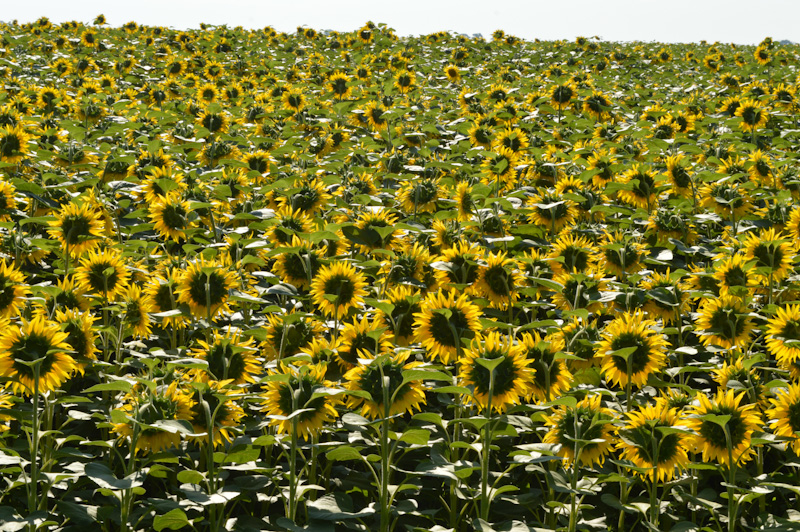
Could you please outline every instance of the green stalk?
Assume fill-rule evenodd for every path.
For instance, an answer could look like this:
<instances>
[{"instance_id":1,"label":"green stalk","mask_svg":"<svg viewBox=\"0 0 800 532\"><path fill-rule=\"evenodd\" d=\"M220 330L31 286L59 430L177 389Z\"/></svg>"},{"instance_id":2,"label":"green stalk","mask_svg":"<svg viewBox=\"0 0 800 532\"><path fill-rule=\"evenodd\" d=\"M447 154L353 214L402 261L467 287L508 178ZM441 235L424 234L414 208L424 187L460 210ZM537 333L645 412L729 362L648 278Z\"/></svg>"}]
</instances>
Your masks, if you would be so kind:
<instances>
[{"instance_id":1,"label":"green stalk","mask_svg":"<svg viewBox=\"0 0 800 532\"><path fill-rule=\"evenodd\" d=\"M297 460L298 437L297 433L298 427L298 415L292 416L292 427L290 453L290 458L289 485L290 489L289 498L289 508L288 517L293 523L295 521L297 506L297 476L296 472ZM297 389L292 391L292 413L298 409L298 403L301 390Z\"/></svg>"},{"instance_id":2,"label":"green stalk","mask_svg":"<svg viewBox=\"0 0 800 532\"><path fill-rule=\"evenodd\" d=\"M481 518L485 521L489 522L489 516L490 500L488 490L489 462L489 454L492 438L491 434L492 416L491 407L492 409L492 398L494 386L494 367L490 370L489 383L489 387L486 411L486 419L484 440L481 449L481 490L480 513Z\"/></svg>"},{"instance_id":3,"label":"green stalk","mask_svg":"<svg viewBox=\"0 0 800 532\"><path fill-rule=\"evenodd\" d=\"M381 458L380 513L380 532L389 532L390 509L389 492L389 444L388 439L390 407L391 407L389 394L390 378L383 375L383 366L379 365L382 379L382 389L384 408L384 415L381 423L380 446Z\"/></svg>"},{"instance_id":4,"label":"green stalk","mask_svg":"<svg viewBox=\"0 0 800 532\"><path fill-rule=\"evenodd\" d=\"M43 358L33 362L34 386L32 401L32 437L30 449L31 469L30 485L28 487L28 508L30 515L38 510L39 503L38 498L38 479L39 475L38 460L39 436L39 388L40 368ZM36 532L36 525L32 523L28 526L31 532Z\"/></svg>"}]
</instances>

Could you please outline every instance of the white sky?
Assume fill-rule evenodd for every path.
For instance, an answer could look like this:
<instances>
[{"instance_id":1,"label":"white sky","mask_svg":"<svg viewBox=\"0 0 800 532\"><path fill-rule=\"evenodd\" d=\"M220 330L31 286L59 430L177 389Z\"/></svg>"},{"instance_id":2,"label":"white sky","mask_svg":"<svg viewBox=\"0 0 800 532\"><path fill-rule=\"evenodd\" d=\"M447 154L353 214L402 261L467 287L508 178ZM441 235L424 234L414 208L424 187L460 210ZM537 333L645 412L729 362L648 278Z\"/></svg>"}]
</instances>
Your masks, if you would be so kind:
<instances>
[{"instance_id":1,"label":"white sky","mask_svg":"<svg viewBox=\"0 0 800 532\"><path fill-rule=\"evenodd\" d=\"M28 22L47 15L54 23L73 19L89 23L101 12L111 25L118 26L131 20L141 24L166 26L179 29L196 28L202 22L211 24L260 28L270 25L281 31L292 31L298 26L345 31L355 30L368 20L392 26L399 35L425 34L446 29L466 34L481 33L488 38L496 28L526 39L573 39L577 36L599 36L604 40L623 41L696 42L702 40L755 45L768 35L776 40L786 39L800 43L800 1L796 0L491 0L314 0L46 0L40 1L4 0L0 13L0 20Z\"/></svg>"}]
</instances>

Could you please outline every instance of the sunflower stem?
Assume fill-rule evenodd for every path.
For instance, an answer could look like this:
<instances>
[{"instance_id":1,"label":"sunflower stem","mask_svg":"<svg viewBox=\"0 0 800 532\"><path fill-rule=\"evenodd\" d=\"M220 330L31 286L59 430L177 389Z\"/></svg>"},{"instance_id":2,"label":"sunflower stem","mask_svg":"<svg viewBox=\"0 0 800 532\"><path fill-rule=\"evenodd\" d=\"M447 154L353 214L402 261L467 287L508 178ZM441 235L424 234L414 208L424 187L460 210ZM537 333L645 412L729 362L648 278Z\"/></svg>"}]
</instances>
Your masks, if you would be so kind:
<instances>
[{"instance_id":1,"label":"sunflower stem","mask_svg":"<svg viewBox=\"0 0 800 532\"><path fill-rule=\"evenodd\" d=\"M292 426L290 449L289 480L289 505L287 517L294 523L297 509L297 476L296 472L298 439L298 416L294 415L291 420ZM301 390L297 389L292 391L292 413L298 409L298 404Z\"/></svg>"},{"instance_id":2,"label":"sunflower stem","mask_svg":"<svg viewBox=\"0 0 800 532\"><path fill-rule=\"evenodd\" d=\"M32 436L30 448L31 474L28 489L28 508L30 515L38 510L39 503L38 498L38 479L39 475L38 462L39 434L39 383L42 358L33 363L33 376L32 419ZM32 523L29 526L31 532L36 532L36 525Z\"/></svg>"},{"instance_id":3,"label":"sunflower stem","mask_svg":"<svg viewBox=\"0 0 800 532\"><path fill-rule=\"evenodd\" d=\"M495 373L495 367L491 367L489 377L489 385L486 410L486 423L484 429L484 440L481 447L481 488L480 517L485 521L489 522L489 516L490 500L488 490L489 462L489 454L492 436L491 432L492 418L492 399L494 387Z\"/></svg>"},{"instance_id":4,"label":"sunflower stem","mask_svg":"<svg viewBox=\"0 0 800 532\"><path fill-rule=\"evenodd\" d=\"M389 490L389 433L389 418L391 409L390 394L390 378L384 375L382 362L379 366L381 376L384 414L381 424L380 444L381 460L380 510L380 532L389 532L390 511Z\"/></svg>"}]
</instances>

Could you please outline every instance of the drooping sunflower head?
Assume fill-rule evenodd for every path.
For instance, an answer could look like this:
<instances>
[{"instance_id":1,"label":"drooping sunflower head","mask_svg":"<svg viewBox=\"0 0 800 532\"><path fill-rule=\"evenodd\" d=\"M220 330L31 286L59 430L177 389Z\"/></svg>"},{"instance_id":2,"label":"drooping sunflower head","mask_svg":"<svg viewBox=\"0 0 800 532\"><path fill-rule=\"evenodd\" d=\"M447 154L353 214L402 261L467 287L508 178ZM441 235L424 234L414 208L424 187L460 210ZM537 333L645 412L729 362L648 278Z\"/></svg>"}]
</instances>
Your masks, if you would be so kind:
<instances>
[{"instance_id":1,"label":"drooping sunflower head","mask_svg":"<svg viewBox=\"0 0 800 532\"><path fill-rule=\"evenodd\" d=\"M61 331L58 323L47 320L43 314L39 314L29 321L24 321L19 325L10 326L5 323L0 334L0 376L11 378L7 385L15 392L27 395L57 390L71 375L77 368L75 360L67 352L73 348L67 343L68 334Z\"/></svg>"},{"instance_id":2,"label":"drooping sunflower head","mask_svg":"<svg viewBox=\"0 0 800 532\"><path fill-rule=\"evenodd\" d=\"M625 387L629 381L641 388L645 385L650 375L659 371L666 363L666 352L667 342L659 331L654 320L646 319L643 312L637 310L632 313L626 313L608 323L602 333L602 339L598 345L597 355L603 357L602 370L608 382Z\"/></svg>"},{"instance_id":3,"label":"drooping sunflower head","mask_svg":"<svg viewBox=\"0 0 800 532\"><path fill-rule=\"evenodd\" d=\"M607 408L601 406L601 394L594 394L586 397L573 405L564 404L551 415L545 417L545 423L550 429L543 439L544 442L560 446L557 451L558 455L564 457L569 464L577 462L583 465L602 464L613 448L612 440L614 433L613 422L615 418L614 412Z\"/></svg>"},{"instance_id":4,"label":"drooping sunflower head","mask_svg":"<svg viewBox=\"0 0 800 532\"><path fill-rule=\"evenodd\" d=\"M408 362L410 351L404 351L391 355L387 354L377 357L365 351L361 358L369 363L361 363L347 372L344 377L346 381L345 386L349 390L369 392L369 398L354 395L348 396L347 407L353 409L361 407L361 414L372 419L386 416L388 408L388 416L406 412L411 413L415 410L421 410L421 405L425 404L425 388L419 380L403 382L403 372L419 366L420 362Z\"/></svg>"},{"instance_id":5,"label":"drooping sunflower head","mask_svg":"<svg viewBox=\"0 0 800 532\"><path fill-rule=\"evenodd\" d=\"M536 370L530 367L531 360L526 358L524 346L513 341L510 337L503 337L497 332L492 332L485 336L479 336L474 339L459 361L459 378L462 385L471 389L471 393L466 401L476 403L481 410L491 409L501 413L519 402L529 394Z\"/></svg>"},{"instance_id":6,"label":"drooping sunflower head","mask_svg":"<svg viewBox=\"0 0 800 532\"><path fill-rule=\"evenodd\" d=\"M321 395L316 393L322 389L333 387L333 383L325 380L326 367L321 364L294 367L281 364L280 368L269 375L280 375L285 377L267 381L266 390L263 395L263 410L267 416L271 416L269 423L277 428L278 432L286 434L296 430L296 434L306 439L320 433L324 426L334 421L339 414L334 406L336 402L331 395ZM288 419L290 415L299 410L305 410Z\"/></svg>"}]
</instances>

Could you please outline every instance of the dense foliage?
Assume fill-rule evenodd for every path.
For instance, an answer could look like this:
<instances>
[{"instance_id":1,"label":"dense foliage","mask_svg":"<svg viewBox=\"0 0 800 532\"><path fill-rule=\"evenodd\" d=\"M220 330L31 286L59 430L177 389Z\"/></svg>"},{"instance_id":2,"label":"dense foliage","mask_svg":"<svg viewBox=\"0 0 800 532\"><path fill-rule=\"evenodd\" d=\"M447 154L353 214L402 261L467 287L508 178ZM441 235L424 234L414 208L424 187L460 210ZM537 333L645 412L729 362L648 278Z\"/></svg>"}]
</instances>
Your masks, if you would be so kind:
<instances>
[{"instance_id":1,"label":"dense foliage","mask_svg":"<svg viewBox=\"0 0 800 532\"><path fill-rule=\"evenodd\" d=\"M445 33L400 39L386 26L369 23L353 33L279 32L210 26L193 32L129 24L109 29L101 15L92 23L0 24L0 374L5 386L0 398L0 530L527 530L796 530L800 497L800 323L797 47L765 40L760 46L624 44L581 38L574 42L526 42L497 30L490 41Z\"/></svg>"}]
</instances>

